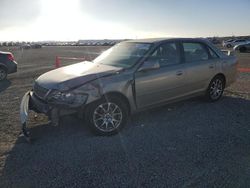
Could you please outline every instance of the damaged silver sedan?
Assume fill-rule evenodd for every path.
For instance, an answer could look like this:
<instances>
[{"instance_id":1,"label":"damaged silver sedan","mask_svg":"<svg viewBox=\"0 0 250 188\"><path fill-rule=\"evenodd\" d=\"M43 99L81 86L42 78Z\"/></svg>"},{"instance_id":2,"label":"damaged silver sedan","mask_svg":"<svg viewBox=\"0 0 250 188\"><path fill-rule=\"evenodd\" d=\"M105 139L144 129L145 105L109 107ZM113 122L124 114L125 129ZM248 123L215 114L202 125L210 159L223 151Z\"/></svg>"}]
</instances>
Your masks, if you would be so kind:
<instances>
[{"instance_id":1,"label":"damaged silver sedan","mask_svg":"<svg viewBox=\"0 0 250 188\"><path fill-rule=\"evenodd\" d=\"M236 77L236 73L237 59L233 56L227 56L205 39L146 39L144 40L136 40L123 42L111 48L103 53L92 62L83 62L53 70L42 75L35 81L33 89L25 94L22 101L20 112L24 135L28 137L29 135L26 129L26 123L29 110L45 114L49 117L53 124L58 124L61 116L77 113L84 118L86 122L94 132L103 135L110 135L116 133L125 125L129 115L135 112L153 107L199 95L203 95L210 101L216 101L220 99L223 94L224 88L234 82Z\"/></svg>"}]
</instances>

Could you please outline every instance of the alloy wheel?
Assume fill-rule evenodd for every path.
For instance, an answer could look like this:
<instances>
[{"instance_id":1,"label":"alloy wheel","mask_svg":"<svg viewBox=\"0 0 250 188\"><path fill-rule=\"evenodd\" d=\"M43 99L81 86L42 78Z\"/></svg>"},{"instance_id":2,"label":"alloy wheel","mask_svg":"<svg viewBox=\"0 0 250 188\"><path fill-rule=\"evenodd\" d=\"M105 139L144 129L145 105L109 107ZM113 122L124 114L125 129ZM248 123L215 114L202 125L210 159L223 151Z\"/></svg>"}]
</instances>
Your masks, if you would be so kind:
<instances>
[{"instance_id":1,"label":"alloy wheel","mask_svg":"<svg viewBox=\"0 0 250 188\"><path fill-rule=\"evenodd\" d=\"M96 128L104 132L111 132L115 130L119 127L122 122L123 115L122 112L121 108L116 104L114 103L109 102L101 104L99 106L98 105L94 111L93 118L93 122Z\"/></svg>"},{"instance_id":2,"label":"alloy wheel","mask_svg":"<svg viewBox=\"0 0 250 188\"><path fill-rule=\"evenodd\" d=\"M223 81L220 79L218 78L214 80L211 84L209 92L210 96L212 100L216 100L220 98L223 93Z\"/></svg>"}]
</instances>

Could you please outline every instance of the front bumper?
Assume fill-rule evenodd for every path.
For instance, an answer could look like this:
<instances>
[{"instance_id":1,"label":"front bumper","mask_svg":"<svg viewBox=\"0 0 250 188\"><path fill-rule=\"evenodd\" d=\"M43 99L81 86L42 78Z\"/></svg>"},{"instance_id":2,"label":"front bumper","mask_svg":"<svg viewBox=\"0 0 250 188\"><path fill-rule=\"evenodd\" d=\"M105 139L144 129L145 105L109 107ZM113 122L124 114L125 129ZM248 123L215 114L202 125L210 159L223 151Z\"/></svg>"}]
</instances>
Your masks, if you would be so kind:
<instances>
[{"instance_id":1,"label":"front bumper","mask_svg":"<svg viewBox=\"0 0 250 188\"><path fill-rule=\"evenodd\" d=\"M27 92L23 97L21 102L20 109L20 116L22 128L22 132L24 136L29 143L30 140L30 136L28 131L27 130L26 126L27 122L26 124L28 117L29 106L30 98L30 92Z\"/></svg>"},{"instance_id":2,"label":"front bumper","mask_svg":"<svg viewBox=\"0 0 250 188\"><path fill-rule=\"evenodd\" d=\"M29 109L35 111L37 113L42 113L48 115L50 110L54 107L50 105L44 101L43 101L37 97L35 95L32 91L29 92L30 98L29 105Z\"/></svg>"},{"instance_id":3,"label":"front bumper","mask_svg":"<svg viewBox=\"0 0 250 188\"><path fill-rule=\"evenodd\" d=\"M39 113L43 113L47 114L49 111L50 107L47 105L43 103L38 101L32 91L27 91L29 92L26 92L22 99L20 107L20 112L21 128L23 135L28 142L30 142L30 135L28 130L27 129L27 123L29 112L29 110L32 110Z\"/></svg>"},{"instance_id":4,"label":"front bumper","mask_svg":"<svg viewBox=\"0 0 250 188\"><path fill-rule=\"evenodd\" d=\"M62 106L60 106L49 104L42 100L37 97L33 92L34 91L28 91L23 97L21 102L20 109L20 117L21 121L22 129L23 134L28 142L30 139L30 137L29 132L28 132L26 127L29 113L29 110L31 110L37 113L42 113L48 116L51 121L54 122L53 118L56 119L60 116L73 114L79 111L80 108L74 108ZM56 113L56 117L52 117L55 115Z\"/></svg>"}]
</instances>

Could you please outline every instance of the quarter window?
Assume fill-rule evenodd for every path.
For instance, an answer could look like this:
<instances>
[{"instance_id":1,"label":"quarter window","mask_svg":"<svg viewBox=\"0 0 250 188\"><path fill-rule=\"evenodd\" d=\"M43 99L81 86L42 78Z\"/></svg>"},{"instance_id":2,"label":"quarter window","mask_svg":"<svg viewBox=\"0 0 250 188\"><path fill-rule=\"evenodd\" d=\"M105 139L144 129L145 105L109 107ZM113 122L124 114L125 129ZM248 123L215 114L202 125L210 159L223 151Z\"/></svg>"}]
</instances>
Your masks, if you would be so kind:
<instances>
[{"instance_id":1,"label":"quarter window","mask_svg":"<svg viewBox=\"0 0 250 188\"><path fill-rule=\"evenodd\" d=\"M200 43L183 43L184 53L186 62L193 62L200 61L204 61L209 59L208 53L205 47Z\"/></svg>"},{"instance_id":2,"label":"quarter window","mask_svg":"<svg viewBox=\"0 0 250 188\"><path fill-rule=\"evenodd\" d=\"M180 60L179 49L176 44L177 43L165 43L157 48L152 55L150 59L157 60L160 64L161 67L167 66L180 63Z\"/></svg>"}]
</instances>

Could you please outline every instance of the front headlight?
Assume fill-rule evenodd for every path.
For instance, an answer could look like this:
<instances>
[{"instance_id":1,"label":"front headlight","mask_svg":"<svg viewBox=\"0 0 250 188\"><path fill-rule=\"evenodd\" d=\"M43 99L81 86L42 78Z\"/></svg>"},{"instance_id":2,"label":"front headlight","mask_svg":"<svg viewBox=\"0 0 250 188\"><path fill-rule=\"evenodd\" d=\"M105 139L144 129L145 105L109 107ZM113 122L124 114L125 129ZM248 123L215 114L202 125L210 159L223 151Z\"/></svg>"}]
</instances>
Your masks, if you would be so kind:
<instances>
[{"instance_id":1,"label":"front headlight","mask_svg":"<svg viewBox=\"0 0 250 188\"><path fill-rule=\"evenodd\" d=\"M72 92L67 92L53 91L49 94L48 98L48 102L60 104L66 104L70 105L79 106L85 103L87 99L88 96L85 94L79 94Z\"/></svg>"},{"instance_id":2,"label":"front headlight","mask_svg":"<svg viewBox=\"0 0 250 188\"><path fill-rule=\"evenodd\" d=\"M69 92L67 93L62 92L58 91L53 91L55 92L52 92L49 99L60 101L64 101L69 103L73 102L73 101L75 97L75 96L74 94Z\"/></svg>"}]
</instances>

